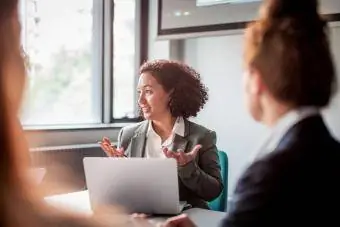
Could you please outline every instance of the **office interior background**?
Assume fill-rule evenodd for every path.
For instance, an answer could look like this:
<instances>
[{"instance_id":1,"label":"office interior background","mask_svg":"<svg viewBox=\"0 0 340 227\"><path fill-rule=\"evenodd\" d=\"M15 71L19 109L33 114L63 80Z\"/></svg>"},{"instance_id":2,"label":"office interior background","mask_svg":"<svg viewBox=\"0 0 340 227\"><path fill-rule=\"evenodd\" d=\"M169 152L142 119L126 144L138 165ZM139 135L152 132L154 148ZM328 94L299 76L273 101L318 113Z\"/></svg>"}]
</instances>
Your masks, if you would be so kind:
<instances>
[{"instance_id":1,"label":"office interior background","mask_svg":"<svg viewBox=\"0 0 340 227\"><path fill-rule=\"evenodd\" d=\"M62 0L54 1L32 0L21 0L21 16L24 30L22 39L24 48L27 54L29 70L29 80L26 98L22 112L21 118L31 150L32 165L47 167L46 180L51 179L55 181L64 182L69 179L59 178L53 173L54 165L62 163L77 178L72 178L73 187L67 190L78 190L84 187L82 158L88 156L105 156L96 142L106 135L115 142L121 127L140 120L138 114L136 86L138 78L138 67L143 61L157 59L171 59L183 61L198 70L209 89L209 102L194 120L217 132L217 148L227 153L229 160L228 195L231 196L237 179L267 135L269 130L252 120L244 104L242 88L242 55L244 23L254 18L260 1L232 1L227 5L226 1L164 0ZM340 0L321 0L321 12L329 16L331 45L340 81ZM330 107L323 112L332 133L340 140L340 91L337 91ZM50 194L63 193L57 190Z\"/></svg>"}]
</instances>

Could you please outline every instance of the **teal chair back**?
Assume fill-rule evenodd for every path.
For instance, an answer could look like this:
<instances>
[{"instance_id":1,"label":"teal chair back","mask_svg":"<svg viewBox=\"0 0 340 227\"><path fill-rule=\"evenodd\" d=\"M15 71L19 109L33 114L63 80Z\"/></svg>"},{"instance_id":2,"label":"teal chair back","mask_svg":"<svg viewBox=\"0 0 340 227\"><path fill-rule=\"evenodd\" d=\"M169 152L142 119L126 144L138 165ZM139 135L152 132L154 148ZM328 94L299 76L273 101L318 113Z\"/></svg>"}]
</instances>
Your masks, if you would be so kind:
<instances>
[{"instance_id":1,"label":"teal chair back","mask_svg":"<svg viewBox=\"0 0 340 227\"><path fill-rule=\"evenodd\" d=\"M226 153L222 151L218 151L219 160L221 168L221 172L222 180L224 187L224 188L221 193L216 199L212 201L208 204L211 210L225 212L227 208L226 205L227 205L228 185L228 157Z\"/></svg>"}]
</instances>

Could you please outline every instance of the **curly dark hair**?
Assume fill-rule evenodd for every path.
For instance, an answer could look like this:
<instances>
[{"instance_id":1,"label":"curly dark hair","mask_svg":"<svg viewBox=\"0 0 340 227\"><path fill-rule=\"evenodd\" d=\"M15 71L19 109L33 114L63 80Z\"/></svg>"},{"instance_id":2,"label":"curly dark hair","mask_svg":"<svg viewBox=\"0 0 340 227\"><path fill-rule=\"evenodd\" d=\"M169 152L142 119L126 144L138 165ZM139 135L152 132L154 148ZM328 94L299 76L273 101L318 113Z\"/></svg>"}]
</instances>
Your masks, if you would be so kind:
<instances>
[{"instance_id":1,"label":"curly dark hair","mask_svg":"<svg viewBox=\"0 0 340 227\"><path fill-rule=\"evenodd\" d=\"M198 112L203 108L208 99L208 90L206 86L201 82L201 78L199 73L191 67L183 63L178 61L168 60L152 60L144 63L140 68L140 74L145 73L149 73L162 85L163 89L167 92L171 92L170 95L169 108L172 116L177 117L181 117L186 118L193 117L197 116Z\"/></svg>"}]
</instances>

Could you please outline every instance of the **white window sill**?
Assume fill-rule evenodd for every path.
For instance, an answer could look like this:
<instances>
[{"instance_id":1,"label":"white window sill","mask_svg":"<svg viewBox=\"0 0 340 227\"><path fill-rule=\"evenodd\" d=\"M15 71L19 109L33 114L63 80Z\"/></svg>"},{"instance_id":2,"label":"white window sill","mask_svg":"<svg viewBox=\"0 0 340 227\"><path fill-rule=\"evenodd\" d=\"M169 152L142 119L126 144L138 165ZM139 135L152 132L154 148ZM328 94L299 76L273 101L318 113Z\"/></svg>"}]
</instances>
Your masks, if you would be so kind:
<instances>
[{"instance_id":1,"label":"white window sill","mask_svg":"<svg viewBox=\"0 0 340 227\"><path fill-rule=\"evenodd\" d=\"M26 131L30 132L37 131L80 131L89 130L108 129L117 129L130 125L135 124L135 122L127 122L125 123L121 123L101 124L85 124L59 125L48 125L28 126L23 126L25 132Z\"/></svg>"}]
</instances>

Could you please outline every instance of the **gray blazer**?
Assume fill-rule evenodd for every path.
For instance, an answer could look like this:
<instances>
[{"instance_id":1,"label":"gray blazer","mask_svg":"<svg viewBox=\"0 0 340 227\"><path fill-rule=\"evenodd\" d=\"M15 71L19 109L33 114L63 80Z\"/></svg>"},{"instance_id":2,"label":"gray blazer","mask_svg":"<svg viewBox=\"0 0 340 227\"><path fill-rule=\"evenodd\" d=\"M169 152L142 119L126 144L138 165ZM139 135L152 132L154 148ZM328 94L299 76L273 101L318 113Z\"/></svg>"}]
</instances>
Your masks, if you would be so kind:
<instances>
[{"instance_id":1,"label":"gray blazer","mask_svg":"<svg viewBox=\"0 0 340 227\"><path fill-rule=\"evenodd\" d=\"M208 208L207 202L212 200L219 196L223 188L219 162L216 144L216 133L204 127L184 119L185 125L185 132L183 137L176 134L173 143L172 151L177 151L177 149L181 149L185 152L190 152L196 144L201 144L202 146L195 160L183 166L178 168L180 201L186 201L194 207L204 208ZM144 121L134 125L125 127L120 132L118 138L118 146L124 148L125 154L129 157L145 157L146 136L148 127L148 121Z\"/></svg>"}]
</instances>

